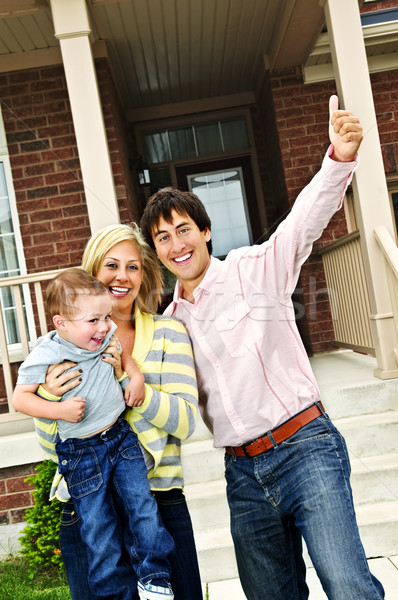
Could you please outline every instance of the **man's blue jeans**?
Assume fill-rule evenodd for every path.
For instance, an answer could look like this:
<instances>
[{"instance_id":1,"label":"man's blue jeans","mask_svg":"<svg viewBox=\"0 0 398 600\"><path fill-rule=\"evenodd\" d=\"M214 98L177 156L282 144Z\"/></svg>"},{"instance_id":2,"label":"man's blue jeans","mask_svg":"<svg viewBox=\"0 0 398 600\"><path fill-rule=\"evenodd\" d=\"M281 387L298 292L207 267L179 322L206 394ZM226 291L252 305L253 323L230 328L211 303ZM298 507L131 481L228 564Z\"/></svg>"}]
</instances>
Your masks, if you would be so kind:
<instances>
[{"instance_id":1,"label":"man's blue jeans","mask_svg":"<svg viewBox=\"0 0 398 600\"><path fill-rule=\"evenodd\" d=\"M123 554L125 548L139 580L144 583L156 579L170 579L171 569L168 557L174 549L174 542L163 526L147 480L147 471L137 437L125 420L121 418L106 432L87 438L75 438L56 443L59 460L59 470L65 477L76 511L81 518L81 535L87 550L89 576L89 584L96 598L131 600L135 592L135 579L132 575L132 571Z\"/></svg>"},{"instance_id":2,"label":"man's blue jeans","mask_svg":"<svg viewBox=\"0 0 398 600\"><path fill-rule=\"evenodd\" d=\"M320 416L284 442L265 453L253 458L225 456L225 474L227 482L227 493L231 516L231 526L241 583L248 600L262 600L267 597L276 600L308 600L308 595L300 537L304 538L313 564L329 600L379 600L385 597L381 583L370 573L359 535L353 503L350 482L350 467L345 441L327 416Z\"/></svg>"},{"instance_id":3,"label":"man's blue jeans","mask_svg":"<svg viewBox=\"0 0 398 600\"><path fill-rule=\"evenodd\" d=\"M167 491L157 491L153 493L158 506L159 512L165 527L173 538L175 545L175 551L171 554L170 559L172 570L171 583L176 600L203 600L200 576L191 520L184 495L181 489L172 489ZM65 504L61 519L60 534L60 544L62 555L68 578L72 600L96 600L88 585L88 575L87 556L80 534L80 520L71 501ZM131 597L138 599L138 595Z\"/></svg>"}]
</instances>

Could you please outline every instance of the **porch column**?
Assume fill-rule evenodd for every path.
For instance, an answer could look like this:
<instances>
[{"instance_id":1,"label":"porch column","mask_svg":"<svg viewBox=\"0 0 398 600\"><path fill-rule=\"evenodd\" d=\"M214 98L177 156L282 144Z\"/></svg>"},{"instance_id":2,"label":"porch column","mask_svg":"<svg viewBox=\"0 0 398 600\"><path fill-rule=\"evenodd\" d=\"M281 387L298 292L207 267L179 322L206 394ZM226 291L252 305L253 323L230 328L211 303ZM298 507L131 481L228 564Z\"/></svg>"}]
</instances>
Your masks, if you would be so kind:
<instances>
[{"instance_id":1,"label":"porch column","mask_svg":"<svg viewBox=\"0 0 398 600\"><path fill-rule=\"evenodd\" d=\"M394 323L388 286L384 258L374 236L374 228L379 225L385 225L393 238L394 230L387 189L376 117L358 5L358 0L320 0L324 7L340 104L359 116L364 129L364 138L360 150L360 164L353 180L353 187L356 216L359 229L371 308L371 326L375 346L377 362L376 376L385 379L398 377L398 368L393 349L398 347L398 342Z\"/></svg>"},{"instance_id":2,"label":"porch column","mask_svg":"<svg viewBox=\"0 0 398 600\"><path fill-rule=\"evenodd\" d=\"M85 0L50 0L56 38L60 41L62 56L76 137L91 230L94 232L108 224L120 222L119 214L107 139L90 40L91 32Z\"/></svg>"}]
</instances>

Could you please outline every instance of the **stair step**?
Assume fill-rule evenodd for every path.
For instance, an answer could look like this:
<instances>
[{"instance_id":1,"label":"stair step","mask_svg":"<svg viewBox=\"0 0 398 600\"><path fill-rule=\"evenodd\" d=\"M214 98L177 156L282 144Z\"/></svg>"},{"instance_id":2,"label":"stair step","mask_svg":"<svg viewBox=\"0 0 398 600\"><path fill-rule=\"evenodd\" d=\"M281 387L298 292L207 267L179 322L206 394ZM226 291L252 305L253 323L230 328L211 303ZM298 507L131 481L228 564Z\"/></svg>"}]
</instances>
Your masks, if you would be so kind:
<instances>
[{"instance_id":1,"label":"stair step","mask_svg":"<svg viewBox=\"0 0 398 600\"><path fill-rule=\"evenodd\" d=\"M375 557L396 555L398 552L398 500L371 504L358 507L357 512L357 521L360 529L361 537L367 557Z\"/></svg>"},{"instance_id":2,"label":"stair step","mask_svg":"<svg viewBox=\"0 0 398 600\"><path fill-rule=\"evenodd\" d=\"M385 591L385 600L395 600L398 596L398 570L391 559L382 558L368 560L370 570L383 584ZM208 600L224 600L228 597L228 600L247 600L245 596L238 578L224 581L215 582L208 585ZM306 579L310 592L310 600L328 600L323 590L320 582L313 568L309 568L306 575Z\"/></svg>"},{"instance_id":3,"label":"stair step","mask_svg":"<svg viewBox=\"0 0 398 600\"><path fill-rule=\"evenodd\" d=\"M398 379L382 380L373 376L377 365L376 359L370 356L361 355L348 350L341 350L336 352L315 355L310 359L311 365L317 380L323 402L332 419L336 419L361 414L371 414L376 410L380 412L396 409L396 400L398 393Z\"/></svg>"},{"instance_id":4,"label":"stair step","mask_svg":"<svg viewBox=\"0 0 398 600\"><path fill-rule=\"evenodd\" d=\"M380 413L370 414L352 417L348 417L334 421L335 425L345 438L351 458L359 458L369 456L385 454L392 454L397 451L398 429L398 411L394 410Z\"/></svg>"},{"instance_id":5,"label":"stair step","mask_svg":"<svg viewBox=\"0 0 398 600\"><path fill-rule=\"evenodd\" d=\"M197 551L198 555L200 570L202 580L208 583L217 581L233 579L238 577L237 567L233 545L229 527L214 527L210 529L194 532Z\"/></svg>"},{"instance_id":6,"label":"stair step","mask_svg":"<svg viewBox=\"0 0 398 600\"><path fill-rule=\"evenodd\" d=\"M398 554L398 501L392 501L358 508L357 513L357 519L363 544L367 558L393 556ZM195 536L202 579L209 583L237 577L237 569L232 540L228 526L212 527L195 531ZM306 551L304 557L308 568L312 566Z\"/></svg>"},{"instance_id":7,"label":"stair step","mask_svg":"<svg viewBox=\"0 0 398 600\"><path fill-rule=\"evenodd\" d=\"M351 478L351 482L356 506L367 503L374 503L398 499L398 454L387 454L383 455L366 457L351 460L352 471Z\"/></svg>"},{"instance_id":8,"label":"stair step","mask_svg":"<svg viewBox=\"0 0 398 600\"><path fill-rule=\"evenodd\" d=\"M185 486L200 481L211 481L216 479L220 479L224 477L224 448L214 448L212 439L208 439L188 444L182 444L181 455L184 476Z\"/></svg>"}]
</instances>

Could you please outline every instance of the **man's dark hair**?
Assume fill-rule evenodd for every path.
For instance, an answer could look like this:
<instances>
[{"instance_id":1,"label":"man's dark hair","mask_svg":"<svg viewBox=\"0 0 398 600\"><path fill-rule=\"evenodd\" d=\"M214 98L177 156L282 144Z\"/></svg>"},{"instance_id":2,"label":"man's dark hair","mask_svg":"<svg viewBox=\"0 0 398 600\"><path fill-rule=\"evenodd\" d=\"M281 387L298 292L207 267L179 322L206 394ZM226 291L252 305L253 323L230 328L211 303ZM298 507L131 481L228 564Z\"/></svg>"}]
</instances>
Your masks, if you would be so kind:
<instances>
[{"instance_id":1,"label":"man's dark hair","mask_svg":"<svg viewBox=\"0 0 398 600\"><path fill-rule=\"evenodd\" d=\"M207 228L211 229L211 221L202 202L194 193L187 191L182 191L173 187L168 187L160 190L150 197L144 211L140 224L141 229L148 243L154 248L152 234L162 217L168 223L172 223L172 211L174 210L181 215L186 215L192 219L196 224L201 232ZM207 246L210 256L212 252L212 243L210 239L207 243Z\"/></svg>"}]
</instances>

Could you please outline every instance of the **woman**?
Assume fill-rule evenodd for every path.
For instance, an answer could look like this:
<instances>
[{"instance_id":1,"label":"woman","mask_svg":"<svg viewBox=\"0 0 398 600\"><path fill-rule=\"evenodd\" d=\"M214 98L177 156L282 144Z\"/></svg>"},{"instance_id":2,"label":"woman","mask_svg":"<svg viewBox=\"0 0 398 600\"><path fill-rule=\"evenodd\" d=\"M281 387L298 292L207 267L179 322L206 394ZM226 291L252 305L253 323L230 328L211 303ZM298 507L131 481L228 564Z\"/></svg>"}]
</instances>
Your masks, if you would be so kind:
<instances>
[{"instance_id":1,"label":"woman","mask_svg":"<svg viewBox=\"0 0 398 600\"><path fill-rule=\"evenodd\" d=\"M112 319L117 326L116 335L122 349L122 362L135 384L135 397L130 400L124 416L137 434L144 450L151 490L157 502L164 525L174 539L176 550L172 558L172 586L176 600L203 600L202 591L192 526L184 495L181 459L181 440L190 436L194 429L197 410L197 392L191 345L185 329L177 320L153 314L160 300L161 284L161 271L156 257L145 241L137 225L111 225L94 234L88 243L83 256L82 267L103 282L108 288L112 301ZM88 589L85 551L80 539L79 520L69 500L65 506L61 520L60 537L61 550L67 573L73 600L89 600L94 598ZM45 383L37 392L48 399L55 399L79 384L75 377L84 377L84 373L65 371L75 365L65 362L50 369ZM48 423L39 420L36 424L41 442L48 452L53 433ZM108 348L109 354L103 359L114 364L116 373L120 371L120 354L114 345Z\"/></svg>"}]
</instances>

